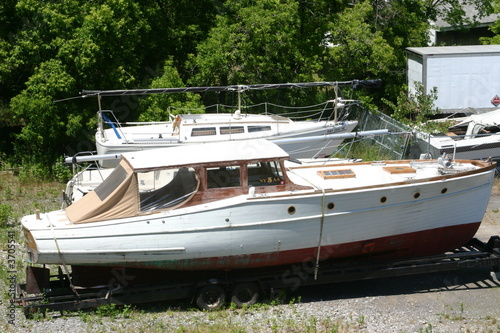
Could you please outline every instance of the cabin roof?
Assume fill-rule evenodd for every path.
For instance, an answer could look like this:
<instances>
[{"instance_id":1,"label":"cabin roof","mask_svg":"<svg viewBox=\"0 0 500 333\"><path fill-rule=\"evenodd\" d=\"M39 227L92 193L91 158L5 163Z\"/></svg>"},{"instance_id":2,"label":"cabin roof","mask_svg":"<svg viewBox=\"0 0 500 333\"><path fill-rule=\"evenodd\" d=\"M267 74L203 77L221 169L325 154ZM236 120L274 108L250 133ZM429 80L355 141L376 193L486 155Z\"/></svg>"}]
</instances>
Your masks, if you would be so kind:
<instances>
[{"instance_id":1,"label":"cabin roof","mask_svg":"<svg viewBox=\"0 0 500 333\"><path fill-rule=\"evenodd\" d=\"M132 167L135 171L182 166L189 166L206 163L228 162L242 160L260 160L278 158L285 158L289 156L284 150L275 144L265 139L257 139L255 140L227 141L223 142L182 145L176 147L155 149L136 152L124 153L122 156Z\"/></svg>"}]
</instances>

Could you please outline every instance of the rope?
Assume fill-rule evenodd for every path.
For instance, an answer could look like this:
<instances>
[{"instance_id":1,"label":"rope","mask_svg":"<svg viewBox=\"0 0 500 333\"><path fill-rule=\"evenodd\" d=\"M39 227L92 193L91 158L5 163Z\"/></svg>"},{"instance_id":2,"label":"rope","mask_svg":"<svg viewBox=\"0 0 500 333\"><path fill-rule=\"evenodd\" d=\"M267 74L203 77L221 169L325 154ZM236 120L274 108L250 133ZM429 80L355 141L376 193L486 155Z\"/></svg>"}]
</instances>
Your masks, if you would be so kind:
<instances>
[{"instance_id":1,"label":"rope","mask_svg":"<svg viewBox=\"0 0 500 333\"><path fill-rule=\"evenodd\" d=\"M320 229L317 249L316 253L315 264L314 275L314 279L317 280L317 276L319 269L319 262L321 250L321 246L323 230L325 213L325 199L326 192L325 194L325 189L317 186L311 182L309 180L294 172L290 169L288 169L288 171L301 178L311 185L313 187L317 189L322 191L322 202L320 225Z\"/></svg>"},{"instance_id":2,"label":"rope","mask_svg":"<svg viewBox=\"0 0 500 333\"><path fill-rule=\"evenodd\" d=\"M68 279L68 281L72 290L79 299L81 297L80 296L77 291L76 288L73 283L66 264L64 258L57 240L54 228L55 226L49 219L47 213L46 216L47 218L53 234L53 238L58 252L59 257L62 263L62 265L64 272Z\"/></svg>"}]
</instances>

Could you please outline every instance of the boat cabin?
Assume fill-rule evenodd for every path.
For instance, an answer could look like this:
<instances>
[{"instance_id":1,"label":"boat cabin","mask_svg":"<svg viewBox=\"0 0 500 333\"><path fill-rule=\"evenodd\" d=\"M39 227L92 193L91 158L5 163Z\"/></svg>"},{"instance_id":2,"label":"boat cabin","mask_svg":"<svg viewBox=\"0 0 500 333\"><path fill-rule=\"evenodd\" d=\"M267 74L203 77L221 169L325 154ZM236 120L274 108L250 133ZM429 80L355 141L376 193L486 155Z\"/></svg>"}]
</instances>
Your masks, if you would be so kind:
<instances>
[{"instance_id":1,"label":"boat cabin","mask_svg":"<svg viewBox=\"0 0 500 333\"><path fill-rule=\"evenodd\" d=\"M217 144L216 149L214 144L197 145L159 149L123 154L121 162L108 177L93 191L71 205L66 210L67 217L73 223L83 223L130 217L159 211L191 206L251 193L277 192L303 188L291 182L284 171L284 161L288 159L288 154L276 145L260 138L259 140L231 141Z\"/></svg>"}]
</instances>

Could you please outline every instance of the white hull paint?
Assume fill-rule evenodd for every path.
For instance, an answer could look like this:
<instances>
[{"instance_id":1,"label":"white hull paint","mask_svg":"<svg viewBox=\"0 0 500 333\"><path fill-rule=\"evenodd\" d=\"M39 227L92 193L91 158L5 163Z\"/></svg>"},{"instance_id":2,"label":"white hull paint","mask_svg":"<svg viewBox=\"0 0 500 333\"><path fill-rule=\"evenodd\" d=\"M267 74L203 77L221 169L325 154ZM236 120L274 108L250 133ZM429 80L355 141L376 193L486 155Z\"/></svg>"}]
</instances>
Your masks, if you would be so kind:
<instances>
[{"instance_id":1,"label":"white hull paint","mask_svg":"<svg viewBox=\"0 0 500 333\"><path fill-rule=\"evenodd\" d=\"M379 170L386 164L365 166L373 168L366 175L352 167L363 186L357 188L355 183L349 188L347 179L333 181L334 186L326 187L327 180L307 176L317 174L318 167L290 168L289 177L294 183L306 186L316 183L317 188L271 193L237 195L231 198L134 217L79 224L67 223L64 210L43 214L41 221L32 216L23 218L24 229L29 230L28 240L36 241L36 253L31 253L32 260L39 263L60 264L63 257L65 263L73 265L120 265L134 267L173 269L233 269L294 263L317 255L318 244L322 260L360 255L368 251L376 255L379 250L395 252L399 256L413 256L441 249L439 244L429 244L430 240L418 239L435 231L446 245L455 247L462 237L472 237L484 215L493 183L494 168L462 175L434 176L429 170L436 166L430 162L422 164L416 174L390 175ZM405 236L411 243L398 245L398 238ZM394 244L377 246L389 239ZM346 249L349 244L356 244L356 248Z\"/></svg>"}]
</instances>

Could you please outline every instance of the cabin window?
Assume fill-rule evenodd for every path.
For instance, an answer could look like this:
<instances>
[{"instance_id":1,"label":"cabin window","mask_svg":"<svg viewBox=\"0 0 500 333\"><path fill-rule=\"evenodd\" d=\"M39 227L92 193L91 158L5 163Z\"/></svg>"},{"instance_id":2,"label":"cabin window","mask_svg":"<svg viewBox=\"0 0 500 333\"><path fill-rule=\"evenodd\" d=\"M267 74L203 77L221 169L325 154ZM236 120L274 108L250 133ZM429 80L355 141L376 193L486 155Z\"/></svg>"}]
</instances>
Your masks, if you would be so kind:
<instances>
[{"instance_id":1,"label":"cabin window","mask_svg":"<svg viewBox=\"0 0 500 333\"><path fill-rule=\"evenodd\" d=\"M207 188L210 189L216 188L235 187L240 187L240 165L233 165L231 166L215 167L211 168L207 168Z\"/></svg>"},{"instance_id":2,"label":"cabin window","mask_svg":"<svg viewBox=\"0 0 500 333\"><path fill-rule=\"evenodd\" d=\"M140 202L140 207L141 211L145 212L154 210L174 208L188 200L198 190L199 181L193 168L181 168L179 169L172 169L147 172L138 174L138 179Z\"/></svg>"},{"instance_id":3,"label":"cabin window","mask_svg":"<svg viewBox=\"0 0 500 333\"><path fill-rule=\"evenodd\" d=\"M220 127L220 133L221 135L228 134L235 134L244 133L244 127L242 126L232 126L230 127Z\"/></svg>"},{"instance_id":4,"label":"cabin window","mask_svg":"<svg viewBox=\"0 0 500 333\"><path fill-rule=\"evenodd\" d=\"M252 163L248 165L248 186L258 186L279 185L284 184L284 180L282 171L280 165L277 161L272 161L268 162L264 162Z\"/></svg>"},{"instance_id":5,"label":"cabin window","mask_svg":"<svg viewBox=\"0 0 500 333\"><path fill-rule=\"evenodd\" d=\"M207 136L216 135L216 128L214 127L206 127L204 128L193 128L191 134L192 137L201 136Z\"/></svg>"},{"instance_id":6,"label":"cabin window","mask_svg":"<svg viewBox=\"0 0 500 333\"><path fill-rule=\"evenodd\" d=\"M248 132L250 133L254 132L269 131L271 130L271 126L248 126Z\"/></svg>"}]
</instances>

